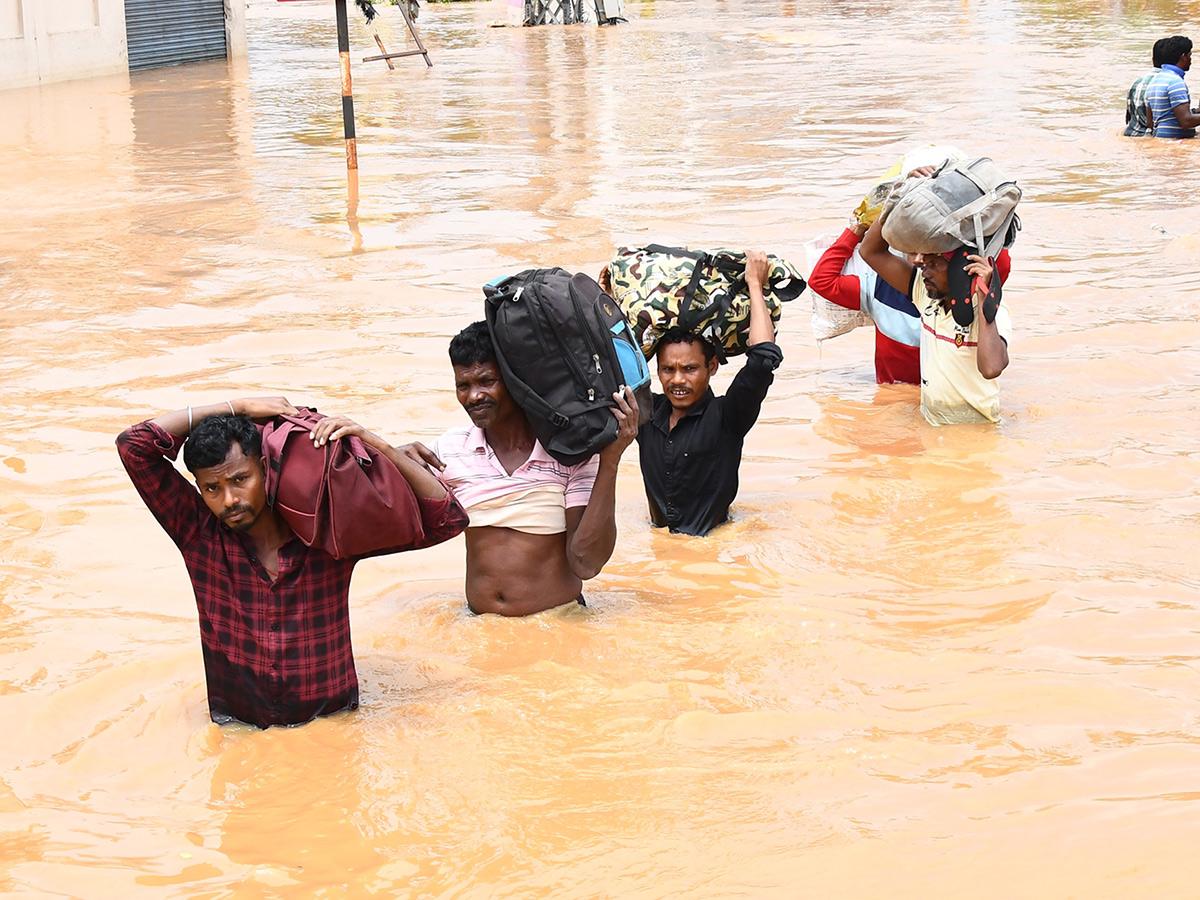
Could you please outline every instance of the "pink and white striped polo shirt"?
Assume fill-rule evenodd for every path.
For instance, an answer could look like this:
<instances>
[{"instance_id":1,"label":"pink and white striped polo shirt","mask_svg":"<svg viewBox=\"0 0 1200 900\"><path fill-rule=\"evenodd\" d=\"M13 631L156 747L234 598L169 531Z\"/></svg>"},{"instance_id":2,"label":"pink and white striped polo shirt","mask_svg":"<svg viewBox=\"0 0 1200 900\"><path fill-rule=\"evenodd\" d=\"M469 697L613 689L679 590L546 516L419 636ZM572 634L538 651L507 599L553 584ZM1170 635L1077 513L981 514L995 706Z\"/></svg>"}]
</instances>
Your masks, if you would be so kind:
<instances>
[{"instance_id":1,"label":"pink and white striped polo shirt","mask_svg":"<svg viewBox=\"0 0 1200 900\"><path fill-rule=\"evenodd\" d=\"M506 471L487 442L483 430L474 425L450 430L437 439L433 449L446 466L441 476L467 512L472 526L493 525L534 533L558 533L565 530L565 509L587 505L598 471L598 455L574 466L565 466L548 455L540 443L535 441L530 457L510 475Z\"/></svg>"}]
</instances>

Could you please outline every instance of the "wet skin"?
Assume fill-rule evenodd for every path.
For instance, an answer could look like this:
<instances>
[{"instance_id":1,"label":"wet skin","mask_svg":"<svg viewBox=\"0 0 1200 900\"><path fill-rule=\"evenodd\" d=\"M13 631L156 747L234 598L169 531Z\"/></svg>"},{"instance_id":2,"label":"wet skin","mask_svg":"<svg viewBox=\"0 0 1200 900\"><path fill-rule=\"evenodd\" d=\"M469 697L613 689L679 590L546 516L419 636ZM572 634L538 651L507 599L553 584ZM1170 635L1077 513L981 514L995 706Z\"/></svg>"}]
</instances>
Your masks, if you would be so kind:
<instances>
[{"instance_id":1,"label":"wet skin","mask_svg":"<svg viewBox=\"0 0 1200 900\"><path fill-rule=\"evenodd\" d=\"M273 581L279 575L278 549L290 536L290 530L274 510L267 503L264 471L261 457L249 457L245 455L240 444L233 442L223 462L215 466L197 469L194 474L197 486L206 505L215 517L232 530L246 534L254 546L259 560Z\"/></svg>"},{"instance_id":2,"label":"wet skin","mask_svg":"<svg viewBox=\"0 0 1200 900\"><path fill-rule=\"evenodd\" d=\"M566 532L557 534L531 534L501 527L469 527L466 532L467 559L466 590L468 604L473 612L519 616L528 615L575 601L581 595L583 579L595 576L611 552L611 544L607 553L573 552L574 538L584 517L585 506L566 510ZM536 439L524 414L509 395L495 363L491 362L454 367L456 396L474 425L484 430L488 442L501 465L510 474L529 459ZM615 475L616 458L609 461ZM602 452L601 466L607 465Z\"/></svg>"},{"instance_id":3,"label":"wet skin","mask_svg":"<svg viewBox=\"0 0 1200 900\"><path fill-rule=\"evenodd\" d=\"M507 528L490 527L468 528L466 532L467 562L466 592L469 608L475 613L494 613L511 616L524 616L572 602L582 593L582 580L573 573L567 558L567 533L547 535L530 534ZM583 508L568 510L568 528L573 513L576 526Z\"/></svg>"},{"instance_id":4,"label":"wet skin","mask_svg":"<svg viewBox=\"0 0 1200 900\"><path fill-rule=\"evenodd\" d=\"M914 254L909 257L913 265L921 270L921 275L927 294L931 299L944 300L948 297L949 287L948 277L949 269L949 261L940 254Z\"/></svg>"}]
</instances>

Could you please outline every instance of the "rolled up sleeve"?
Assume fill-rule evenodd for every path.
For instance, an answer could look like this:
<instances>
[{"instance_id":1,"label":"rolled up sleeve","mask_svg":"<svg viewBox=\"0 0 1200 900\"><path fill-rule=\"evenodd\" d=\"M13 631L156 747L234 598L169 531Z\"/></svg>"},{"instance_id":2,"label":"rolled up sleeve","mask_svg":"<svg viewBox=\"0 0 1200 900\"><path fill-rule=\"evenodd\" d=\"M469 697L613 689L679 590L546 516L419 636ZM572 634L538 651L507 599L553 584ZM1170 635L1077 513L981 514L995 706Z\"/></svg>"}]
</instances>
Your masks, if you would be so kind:
<instances>
[{"instance_id":1,"label":"rolled up sleeve","mask_svg":"<svg viewBox=\"0 0 1200 900\"><path fill-rule=\"evenodd\" d=\"M417 497L424 537L419 546L421 548L437 545L456 536L466 529L468 522L468 515L448 487L446 495L439 499Z\"/></svg>"},{"instance_id":2,"label":"rolled up sleeve","mask_svg":"<svg viewBox=\"0 0 1200 900\"><path fill-rule=\"evenodd\" d=\"M782 362L783 354L778 345L772 342L763 342L750 347L746 355L746 360L725 395L724 426L743 436L756 422L761 410L762 403L770 386L773 382L774 372Z\"/></svg>"},{"instance_id":3,"label":"rolled up sleeve","mask_svg":"<svg viewBox=\"0 0 1200 900\"><path fill-rule=\"evenodd\" d=\"M152 422L146 420L123 431L116 439L118 454L127 473L146 506L180 549L193 538L210 513L196 489L172 464L184 442Z\"/></svg>"}]
</instances>

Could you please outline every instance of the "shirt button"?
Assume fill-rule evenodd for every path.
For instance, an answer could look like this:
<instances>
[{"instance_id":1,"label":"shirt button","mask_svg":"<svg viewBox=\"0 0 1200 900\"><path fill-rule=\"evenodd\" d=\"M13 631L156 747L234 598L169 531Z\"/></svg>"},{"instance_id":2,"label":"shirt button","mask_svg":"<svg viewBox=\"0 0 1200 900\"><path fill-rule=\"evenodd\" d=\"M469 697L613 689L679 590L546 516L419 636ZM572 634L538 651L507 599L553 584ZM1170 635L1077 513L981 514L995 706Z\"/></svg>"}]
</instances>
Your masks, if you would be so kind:
<instances>
[{"instance_id":1,"label":"shirt button","mask_svg":"<svg viewBox=\"0 0 1200 900\"><path fill-rule=\"evenodd\" d=\"M270 630L273 632L277 632L281 629L280 628L279 624L275 623L274 623L270 626Z\"/></svg>"}]
</instances>

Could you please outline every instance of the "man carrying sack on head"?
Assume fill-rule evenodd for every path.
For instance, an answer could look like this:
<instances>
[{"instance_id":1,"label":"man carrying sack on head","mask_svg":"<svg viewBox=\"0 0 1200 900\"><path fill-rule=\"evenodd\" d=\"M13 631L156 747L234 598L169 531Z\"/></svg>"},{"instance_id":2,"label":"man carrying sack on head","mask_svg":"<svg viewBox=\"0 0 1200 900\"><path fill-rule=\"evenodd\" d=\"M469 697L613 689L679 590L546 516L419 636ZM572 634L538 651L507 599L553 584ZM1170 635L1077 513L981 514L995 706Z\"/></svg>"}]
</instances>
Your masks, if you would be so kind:
<instances>
[{"instance_id":1,"label":"man carrying sack on head","mask_svg":"<svg viewBox=\"0 0 1200 900\"><path fill-rule=\"evenodd\" d=\"M750 300L746 361L723 396L715 396L709 384L719 365L716 348L705 338L677 326L665 332L656 346L657 374L664 392L654 395L650 420L638 429L639 455L652 525L678 533L702 537L729 519L729 508L737 496L744 441L756 421L783 356L763 294L770 272L770 262L762 251L748 251L743 275Z\"/></svg>"},{"instance_id":2,"label":"man carrying sack on head","mask_svg":"<svg viewBox=\"0 0 1200 900\"><path fill-rule=\"evenodd\" d=\"M936 235L941 246L958 243L957 248L925 252L908 252L905 259L894 255L885 236L888 216L905 214L910 210L897 204L867 230L859 250L862 257L886 283L911 298L921 318L920 350L921 410L928 423L938 425L1000 421L998 376L1008 367L1011 324L1007 309L1000 305L1000 279L989 251L996 251L995 242L983 238L984 248L968 246L946 234ZM917 169L909 177L933 182L931 169ZM903 233L911 240L917 229L898 222L894 232ZM1002 227L1006 234L1015 221L1011 210Z\"/></svg>"}]
</instances>

